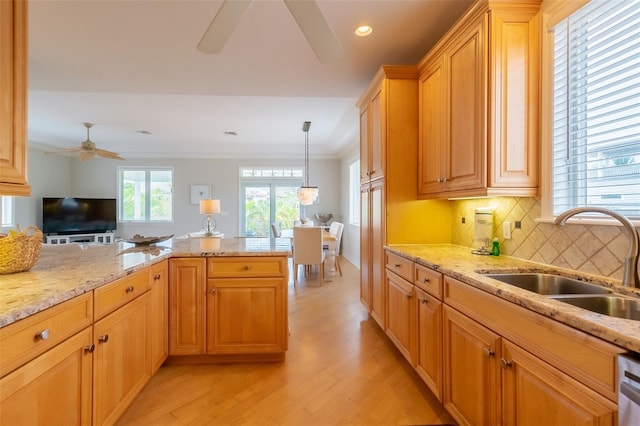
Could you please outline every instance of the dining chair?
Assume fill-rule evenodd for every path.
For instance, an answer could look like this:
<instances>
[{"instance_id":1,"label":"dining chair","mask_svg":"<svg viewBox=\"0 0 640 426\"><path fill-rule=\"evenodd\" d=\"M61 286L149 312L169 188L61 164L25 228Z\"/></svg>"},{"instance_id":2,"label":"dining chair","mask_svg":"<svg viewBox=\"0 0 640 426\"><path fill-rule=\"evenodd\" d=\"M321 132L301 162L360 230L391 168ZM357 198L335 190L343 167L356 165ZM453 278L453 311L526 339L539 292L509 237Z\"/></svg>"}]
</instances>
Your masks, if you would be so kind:
<instances>
[{"instance_id":1,"label":"dining chair","mask_svg":"<svg viewBox=\"0 0 640 426\"><path fill-rule=\"evenodd\" d=\"M274 222L271 225L272 232L274 237L276 238L280 238L281 236L281 231L279 226L278 223Z\"/></svg>"},{"instance_id":2,"label":"dining chair","mask_svg":"<svg viewBox=\"0 0 640 426\"><path fill-rule=\"evenodd\" d=\"M326 249L325 247L326 256L332 258L335 270L339 272L340 276L342 276L342 273L340 261L341 239L343 234L344 224L339 222L331 222L331 224L328 232L333 236L334 236L335 240L325 242Z\"/></svg>"},{"instance_id":3,"label":"dining chair","mask_svg":"<svg viewBox=\"0 0 640 426\"><path fill-rule=\"evenodd\" d=\"M293 261L294 287L297 283L298 269L299 265L305 265L305 277L308 272L307 267L314 265L320 265L321 275L321 285L324 280L324 265L325 253L323 249L322 234L322 229L318 227L294 227L293 232Z\"/></svg>"}]
</instances>

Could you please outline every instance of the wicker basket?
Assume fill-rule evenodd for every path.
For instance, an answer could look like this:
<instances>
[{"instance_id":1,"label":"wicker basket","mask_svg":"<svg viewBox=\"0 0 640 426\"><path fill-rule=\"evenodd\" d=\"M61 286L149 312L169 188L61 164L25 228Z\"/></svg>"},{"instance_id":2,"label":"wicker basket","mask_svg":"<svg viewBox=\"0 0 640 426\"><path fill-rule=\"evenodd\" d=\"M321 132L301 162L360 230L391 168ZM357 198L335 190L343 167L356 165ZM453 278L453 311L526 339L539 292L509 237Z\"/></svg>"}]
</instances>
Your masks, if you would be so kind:
<instances>
[{"instance_id":1,"label":"wicker basket","mask_svg":"<svg viewBox=\"0 0 640 426\"><path fill-rule=\"evenodd\" d=\"M0 238L0 274L8 274L26 271L30 269L38 260L42 244L43 233L37 227L33 226L28 226L24 232L16 231L10 231L7 236Z\"/></svg>"}]
</instances>

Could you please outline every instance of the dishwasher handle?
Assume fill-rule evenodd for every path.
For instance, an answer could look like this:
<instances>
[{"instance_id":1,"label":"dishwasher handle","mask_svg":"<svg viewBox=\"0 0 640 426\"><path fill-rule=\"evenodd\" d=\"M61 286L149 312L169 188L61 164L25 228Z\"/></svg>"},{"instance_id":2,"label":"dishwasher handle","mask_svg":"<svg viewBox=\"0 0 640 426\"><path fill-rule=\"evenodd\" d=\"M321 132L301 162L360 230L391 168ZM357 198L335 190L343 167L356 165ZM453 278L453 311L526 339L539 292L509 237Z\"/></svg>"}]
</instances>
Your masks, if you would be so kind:
<instances>
[{"instance_id":1,"label":"dishwasher handle","mask_svg":"<svg viewBox=\"0 0 640 426\"><path fill-rule=\"evenodd\" d=\"M640 405L640 391L639 391L631 385L630 384L625 382L621 382L620 385L620 393L622 394L630 400L634 402L635 404Z\"/></svg>"}]
</instances>

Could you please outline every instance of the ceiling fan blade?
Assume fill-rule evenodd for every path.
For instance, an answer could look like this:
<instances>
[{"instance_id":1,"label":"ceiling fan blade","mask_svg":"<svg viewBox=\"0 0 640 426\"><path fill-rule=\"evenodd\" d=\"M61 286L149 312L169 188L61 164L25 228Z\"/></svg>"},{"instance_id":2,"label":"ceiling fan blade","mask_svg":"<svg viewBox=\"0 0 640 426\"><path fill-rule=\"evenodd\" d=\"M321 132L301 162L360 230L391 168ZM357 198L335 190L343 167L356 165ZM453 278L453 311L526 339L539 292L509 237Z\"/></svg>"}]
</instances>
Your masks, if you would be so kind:
<instances>
[{"instance_id":1,"label":"ceiling fan blade","mask_svg":"<svg viewBox=\"0 0 640 426\"><path fill-rule=\"evenodd\" d=\"M71 153L77 152L82 150L82 148L78 147L74 147L72 148L68 148L50 151L44 152L43 151L42 155L54 154Z\"/></svg>"},{"instance_id":2,"label":"ceiling fan blade","mask_svg":"<svg viewBox=\"0 0 640 426\"><path fill-rule=\"evenodd\" d=\"M225 0L205 32L197 47L201 52L209 54L221 52L235 27L251 4L253 0Z\"/></svg>"},{"instance_id":3,"label":"ceiling fan blade","mask_svg":"<svg viewBox=\"0 0 640 426\"><path fill-rule=\"evenodd\" d=\"M101 157L111 159L126 160L123 158L118 154L114 152L96 148L95 150L95 154Z\"/></svg>"},{"instance_id":4,"label":"ceiling fan blade","mask_svg":"<svg viewBox=\"0 0 640 426\"><path fill-rule=\"evenodd\" d=\"M343 52L342 46L329 25L326 19L315 0L284 0L290 12L293 16L321 63L328 63L340 57Z\"/></svg>"}]
</instances>

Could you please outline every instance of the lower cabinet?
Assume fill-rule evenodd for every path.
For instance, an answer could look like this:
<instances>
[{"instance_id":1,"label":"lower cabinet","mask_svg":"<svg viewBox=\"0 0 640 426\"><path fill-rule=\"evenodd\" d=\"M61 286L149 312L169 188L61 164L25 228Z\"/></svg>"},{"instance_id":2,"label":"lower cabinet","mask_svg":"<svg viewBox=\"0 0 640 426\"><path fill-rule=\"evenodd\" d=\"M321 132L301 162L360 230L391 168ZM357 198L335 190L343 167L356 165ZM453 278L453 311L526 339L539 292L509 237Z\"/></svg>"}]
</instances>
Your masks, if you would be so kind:
<instances>
[{"instance_id":1,"label":"lower cabinet","mask_svg":"<svg viewBox=\"0 0 640 426\"><path fill-rule=\"evenodd\" d=\"M442 401L443 372L442 343L442 325L443 303L435 297L416 287L415 292L416 292L417 338L416 371L439 401Z\"/></svg>"},{"instance_id":2,"label":"lower cabinet","mask_svg":"<svg viewBox=\"0 0 640 426\"><path fill-rule=\"evenodd\" d=\"M147 292L100 320L94 324L94 339L95 345L93 379L93 423L97 425L108 424L113 424L121 415L150 378L152 374L151 351L149 335L151 319L151 292Z\"/></svg>"},{"instance_id":3,"label":"lower cabinet","mask_svg":"<svg viewBox=\"0 0 640 426\"><path fill-rule=\"evenodd\" d=\"M168 357L169 321L169 309L168 305L169 299L168 276L168 261L165 260L150 267L151 295L151 319L150 332L152 367L152 374L156 374L155 373Z\"/></svg>"},{"instance_id":4,"label":"lower cabinet","mask_svg":"<svg viewBox=\"0 0 640 426\"><path fill-rule=\"evenodd\" d=\"M387 269L385 280L386 284L385 288L387 304L387 315L385 332L389 338L412 366L415 366L416 352L416 318L415 314L416 308L414 294L414 285Z\"/></svg>"},{"instance_id":5,"label":"lower cabinet","mask_svg":"<svg viewBox=\"0 0 640 426\"><path fill-rule=\"evenodd\" d=\"M169 260L170 280L170 355L201 355L240 360L249 359L251 355L265 356L263 359L282 360L287 347L288 320L287 289L288 276L287 257L264 256L246 257L187 258L173 258Z\"/></svg>"},{"instance_id":6,"label":"lower cabinet","mask_svg":"<svg viewBox=\"0 0 640 426\"><path fill-rule=\"evenodd\" d=\"M0 424L9 426L20 425L43 425L47 424L68 425L91 425L92 401L92 328L88 327L41 355L0 379Z\"/></svg>"}]
</instances>

